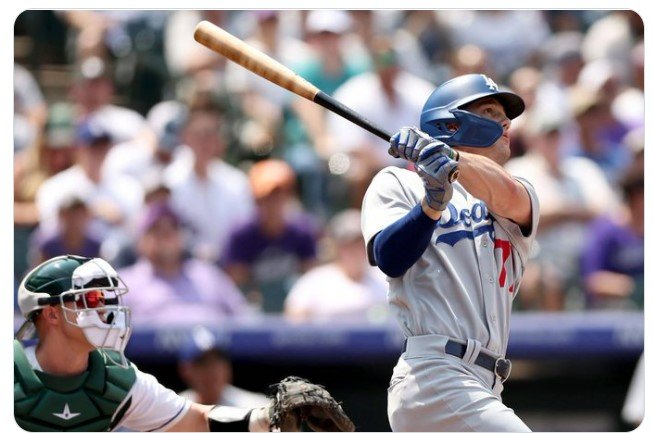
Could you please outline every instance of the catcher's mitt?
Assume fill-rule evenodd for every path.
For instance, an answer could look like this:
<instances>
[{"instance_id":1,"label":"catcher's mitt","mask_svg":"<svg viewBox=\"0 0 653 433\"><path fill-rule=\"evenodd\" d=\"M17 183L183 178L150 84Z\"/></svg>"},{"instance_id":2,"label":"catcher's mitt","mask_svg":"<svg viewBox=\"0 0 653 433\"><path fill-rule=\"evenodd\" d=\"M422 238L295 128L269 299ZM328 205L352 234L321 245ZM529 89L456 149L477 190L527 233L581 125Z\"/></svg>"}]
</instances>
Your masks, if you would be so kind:
<instances>
[{"instance_id":1,"label":"catcher's mitt","mask_svg":"<svg viewBox=\"0 0 653 433\"><path fill-rule=\"evenodd\" d=\"M299 431L304 420L311 430L319 432L336 432L340 431L353 432L355 429L354 425L341 407L323 386L314 384L307 380L293 376L284 379L279 383L270 386L270 395L272 402L270 409L270 425L271 431L279 430L283 432L294 431Z\"/></svg>"}]
</instances>

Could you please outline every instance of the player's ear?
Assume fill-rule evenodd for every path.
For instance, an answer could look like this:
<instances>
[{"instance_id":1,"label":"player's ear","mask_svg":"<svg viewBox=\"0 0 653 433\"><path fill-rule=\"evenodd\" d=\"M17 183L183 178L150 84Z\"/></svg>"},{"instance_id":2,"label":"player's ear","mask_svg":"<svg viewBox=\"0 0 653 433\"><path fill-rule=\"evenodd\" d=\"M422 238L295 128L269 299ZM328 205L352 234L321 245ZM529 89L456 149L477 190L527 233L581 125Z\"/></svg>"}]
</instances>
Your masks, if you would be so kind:
<instances>
[{"instance_id":1,"label":"player's ear","mask_svg":"<svg viewBox=\"0 0 653 433\"><path fill-rule=\"evenodd\" d=\"M62 311L53 306L47 306L42 310L41 316L46 323L52 324L56 324L61 320Z\"/></svg>"}]
</instances>

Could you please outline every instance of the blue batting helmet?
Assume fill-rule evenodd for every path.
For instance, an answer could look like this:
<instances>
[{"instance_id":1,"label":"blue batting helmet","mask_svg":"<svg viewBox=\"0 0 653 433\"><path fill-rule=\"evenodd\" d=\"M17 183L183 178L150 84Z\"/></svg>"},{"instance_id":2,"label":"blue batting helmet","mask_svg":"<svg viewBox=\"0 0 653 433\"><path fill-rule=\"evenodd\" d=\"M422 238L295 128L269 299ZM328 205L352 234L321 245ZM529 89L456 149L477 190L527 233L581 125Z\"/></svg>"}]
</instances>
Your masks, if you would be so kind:
<instances>
[{"instance_id":1,"label":"blue batting helmet","mask_svg":"<svg viewBox=\"0 0 653 433\"><path fill-rule=\"evenodd\" d=\"M513 119L521 114L525 107L524 102L520 96L507 90L500 91L498 85L490 78L483 74L469 74L450 79L434 90L426 101L421 114L420 129L435 138L453 146L490 147L503 133L503 128L499 123L464 110L465 105L485 97L492 97L503 105L506 115L509 119Z\"/></svg>"}]
</instances>

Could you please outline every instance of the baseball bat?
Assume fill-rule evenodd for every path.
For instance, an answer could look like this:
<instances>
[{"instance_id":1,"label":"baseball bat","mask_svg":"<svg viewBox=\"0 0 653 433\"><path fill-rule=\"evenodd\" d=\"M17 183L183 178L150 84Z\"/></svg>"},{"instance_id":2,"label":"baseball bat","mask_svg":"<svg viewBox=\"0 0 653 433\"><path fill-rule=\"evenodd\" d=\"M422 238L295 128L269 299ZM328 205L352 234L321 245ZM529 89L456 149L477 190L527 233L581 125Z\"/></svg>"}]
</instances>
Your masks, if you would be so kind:
<instances>
[{"instance_id":1,"label":"baseball bat","mask_svg":"<svg viewBox=\"0 0 653 433\"><path fill-rule=\"evenodd\" d=\"M390 142L391 134L327 94L282 64L238 38L219 27L207 21L201 21L196 27L194 34L194 39L201 44L267 80L323 107L361 127L387 142ZM453 170L449 176L452 183L457 177L457 170ZM389 154L398 157L392 148L388 148Z\"/></svg>"}]
</instances>

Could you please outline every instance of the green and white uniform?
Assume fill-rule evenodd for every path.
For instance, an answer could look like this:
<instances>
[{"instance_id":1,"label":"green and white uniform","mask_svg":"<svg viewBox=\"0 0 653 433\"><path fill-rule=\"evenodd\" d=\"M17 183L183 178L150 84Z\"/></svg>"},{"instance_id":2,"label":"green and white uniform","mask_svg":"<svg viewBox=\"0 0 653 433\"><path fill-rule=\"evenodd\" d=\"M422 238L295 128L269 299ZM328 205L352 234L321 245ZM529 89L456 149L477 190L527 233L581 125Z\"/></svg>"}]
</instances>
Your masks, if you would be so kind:
<instances>
[{"instance_id":1,"label":"green and white uniform","mask_svg":"<svg viewBox=\"0 0 653 433\"><path fill-rule=\"evenodd\" d=\"M14 340L14 415L19 426L28 431L113 431L120 427L141 431L163 430L180 420L191 406L189 401L161 385L154 376L139 371L135 365L130 363L128 368L122 368L107 360L105 356L114 356L108 350L105 355L96 350L89 355L89 365L86 371L76 376L58 377L43 372L35 356L35 346L23 348L20 342Z\"/></svg>"}]
</instances>

